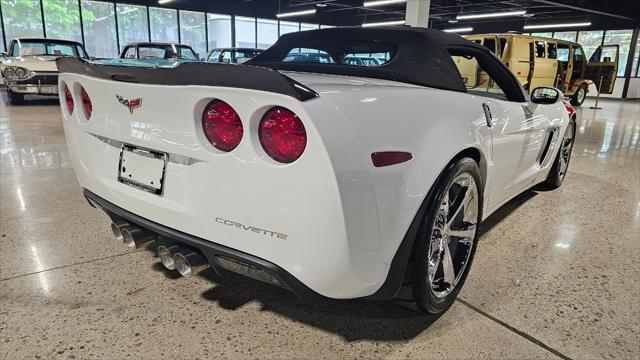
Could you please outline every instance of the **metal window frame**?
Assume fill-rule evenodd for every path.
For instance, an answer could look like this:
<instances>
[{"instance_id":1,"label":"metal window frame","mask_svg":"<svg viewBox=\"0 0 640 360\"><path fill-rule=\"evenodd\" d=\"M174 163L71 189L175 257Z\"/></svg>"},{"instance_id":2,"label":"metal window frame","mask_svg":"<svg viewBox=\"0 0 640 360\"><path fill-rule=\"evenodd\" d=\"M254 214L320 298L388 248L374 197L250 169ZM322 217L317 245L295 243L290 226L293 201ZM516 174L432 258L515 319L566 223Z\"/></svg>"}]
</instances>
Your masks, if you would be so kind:
<instances>
[{"instance_id":1,"label":"metal window frame","mask_svg":"<svg viewBox=\"0 0 640 360\"><path fill-rule=\"evenodd\" d=\"M114 14L116 45L118 54L115 55L119 57L121 51L121 45L127 45L120 43L120 32L117 9L117 4L142 6L146 9L147 25L147 39L151 42L150 13L150 5L143 5L131 4L124 2L119 2L111 0L104 0L103 2L112 4ZM209 39L208 14L230 16L231 47L236 46L236 33L235 29L236 21L236 14L223 14L195 11L204 14L205 47L207 54L210 52ZM82 0L77 0L77 5L79 16L81 43L86 47L86 40L83 15L82 16L83 7ZM7 51L7 41L2 6L0 6L0 26L2 30L2 41L5 51ZM178 42L182 42L182 32L180 26L180 12L188 10L171 7L159 7L177 11ZM43 0L39 0L42 30L44 38L47 38L45 17ZM254 21L254 32L255 46L257 49L258 43L258 28L257 17L253 17ZM277 19L272 19L277 21L277 36L281 37L281 20ZM301 31L301 22L297 22L298 26L298 31ZM321 28L321 24L318 24L318 28ZM576 40L578 35L576 31Z\"/></svg>"}]
</instances>

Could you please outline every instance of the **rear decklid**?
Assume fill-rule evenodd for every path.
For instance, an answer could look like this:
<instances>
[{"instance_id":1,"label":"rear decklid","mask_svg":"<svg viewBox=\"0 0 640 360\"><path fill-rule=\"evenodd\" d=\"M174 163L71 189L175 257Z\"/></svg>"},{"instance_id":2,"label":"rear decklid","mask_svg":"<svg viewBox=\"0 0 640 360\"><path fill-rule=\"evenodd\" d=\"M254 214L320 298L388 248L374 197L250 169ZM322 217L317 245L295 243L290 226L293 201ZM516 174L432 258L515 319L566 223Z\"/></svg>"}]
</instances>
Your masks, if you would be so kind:
<instances>
[{"instance_id":1,"label":"rear decklid","mask_svg":"<svg viewBox=\"0 0 640 360\"><path fill-rule=\"evenodd\" d=\"M99 62L92 62L77 58L59 58L56 62L60 73L75 73L106 80L153 85L167 85L171 86L188 85L216 86L234 88L241 88L265 91L287 95L302 101L310 99L318 95L314 92L291 79L274 70L263 67L208 63L179 63L174 66L152 66L147 65L130 66L133 64L118 64Z\"/></svg>"}]
</instances>

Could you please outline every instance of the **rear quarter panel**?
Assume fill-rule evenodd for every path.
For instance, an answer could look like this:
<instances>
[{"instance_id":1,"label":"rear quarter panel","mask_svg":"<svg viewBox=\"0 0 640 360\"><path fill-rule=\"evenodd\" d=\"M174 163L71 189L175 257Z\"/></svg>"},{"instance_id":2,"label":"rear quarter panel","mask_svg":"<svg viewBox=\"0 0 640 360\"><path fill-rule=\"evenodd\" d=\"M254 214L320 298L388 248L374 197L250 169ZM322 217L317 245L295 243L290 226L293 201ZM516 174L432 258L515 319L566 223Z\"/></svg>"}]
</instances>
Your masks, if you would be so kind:
<instances>
[{"instance_id":1,"label":"rear quarter panel","mask_svg":"<svg viewBox=\"0 0 640 360\"><path fill-rule=\"evenodd\" d=\"M335 141L336 146L328 146L328 151L337 173L338 182L353 181L364 176L365 169L370 177L378 215L378 230L380 245L380 253L385 263L390 263L419 207L437 178L449 162L461 151L467 148L476 148L485 156L490 150L491 135L486 125L480 99L469 94L411 86L381 86L363 87L345 85L341 86L327 86L319 94L334 103L343 119L339 128L346 128L346 132L354 136L359 149L346 149L341 143L350 143L352 139L342 138L343 134L320 124L316 125L327 145ZM406 151L413 154L413 159L404 163L378 168L374 167L371 160L371 153L381 151ZM356 211L363 207L355 202L351 208L345 206L345 213ZM362 225L373 227L374 223Z\"/></svg>"}]
</instances>

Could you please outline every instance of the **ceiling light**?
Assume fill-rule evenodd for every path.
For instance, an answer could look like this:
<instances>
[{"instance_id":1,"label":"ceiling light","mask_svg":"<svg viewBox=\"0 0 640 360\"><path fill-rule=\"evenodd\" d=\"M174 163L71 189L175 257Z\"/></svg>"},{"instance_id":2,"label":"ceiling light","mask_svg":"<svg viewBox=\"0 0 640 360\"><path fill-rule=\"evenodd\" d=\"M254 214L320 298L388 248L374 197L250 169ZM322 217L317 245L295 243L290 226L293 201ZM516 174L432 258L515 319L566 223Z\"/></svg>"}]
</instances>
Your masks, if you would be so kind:
<instances>
[{"instance_id":1,"label":"ceiling light","mask_svg":"<svg viewBox=\"0 0 640 360\"><path fill-rule=\"evenodd\" d=\"M455 18L458 20L477 19L501 17L516 16L525 15L527 11L523 10L518 11L499 12L493 13L475 14L463 15L459 15Z\"/></svg>"},{"instance_id":2,"label":"ceiling light","mask_svg":"<svg viewBox=\"0 0 640 360\"><path fill-rule=\"evenodd\" d=\"M581 23L571 23L555 24L533 25L526 25L522 28L526 30L533 29L557 28L564 28L583 27L590 26L592 22L583 22Z\"/></svg>"},{"instance_id":3,"label":"ceiling light","mask_svg":"<svg viewBox=\"0 0 640 360\"><path fill-rule=\"evenodd\" d=\"M455 28L445 29L441 31L452 33L467 32L473 31L473 27L464 27L462 28Z\"/></svg>"},{"instance_id":4,"label":"ceiling light","mask_svg":"<svg viewBox=\"0 0 640 360\"><path fill-rule=\"evenodd\" d=\"M397 21L392 21L380 22L366 23L362 24L362 27L371 27L382 26L399 25L403 25L405 24L405 20L401 20Z\"/></svg>"},{"instance_id":5,"label":"ceiling light","mask_svg":"<svg viewBox=\"0 0 640 360\"><path fill-rule=\"evenodd\" d=\"M292 12L284 13L279 13L275 16L278 18L282 18L300 16L308 15L312 15L316 13L316 9L311 9L309 10L305 10Z\"/></svg>"},{"instance_id":6,"label":"ceiling light","mask_svg":"<svg viewBox=\"0 0 640 360\"><path fill-rule=\"evenodd\" d=\"M159 4L165 4L173 1L175 0L159 0L158 3Z\"/></svg>"},{"instance_id":7,"label":"ceiling light","mask_svg":"<svg viewBox=\"0 0 640 360\"><path fill-rule=\"evenodd\" d=\"M389 5L394 4L406 3L408 1L406 0L377 0L373 1L367 1L363 3L364 7L372 7Z\"/></svg>"}]
</instances>

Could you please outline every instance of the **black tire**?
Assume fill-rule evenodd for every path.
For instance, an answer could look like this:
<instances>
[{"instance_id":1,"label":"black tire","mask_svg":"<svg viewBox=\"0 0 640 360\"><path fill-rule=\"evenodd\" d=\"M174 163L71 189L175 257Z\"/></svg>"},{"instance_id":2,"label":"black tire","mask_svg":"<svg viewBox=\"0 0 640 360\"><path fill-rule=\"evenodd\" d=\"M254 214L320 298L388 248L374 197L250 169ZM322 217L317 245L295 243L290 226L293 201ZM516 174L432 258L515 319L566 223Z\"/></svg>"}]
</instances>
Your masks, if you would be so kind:
<instances>
[{"instance_id":1,"label":"black tire","mask_svg":"<svg viewBox=\"0 0 640 360\"><path fill-rule=\"evenodd\" d=\"M16 93L10 90L7 91L9 102L12 105L20 105L24 104L24 94Z\"/></svg>"},{"instance_id":2,"label":"black tire","mask_svg":"<svg viewBox=\"0 0 640 360\"><path fill-rule=\"evenodd\" d=\"M587 89L584 85L581 85L570 99L570 104L574 106L581 106L585 100L586 99Z\"/></svg>"},{"instance_id":3,"label":"black tire","mask_svg":"<svg viewBox=\"0 0 640 360\"><path fill-rule=\"evenodd\" d=\"M457 296L465 281L472 263L476 250L479 231L479 226L482 215L482 183L478 165L473 159L463 158L450 165L441 177L433 196L427 207L421 227L414 244L412 257L408 265L407 274L412 287L412 299L419 310L425 313L435 315L443 312L451 306ZM466 261L462 262L463 269L459 279L451 291L445 296L440 298L436 296L428 280L428 254L434 227L440 206L448 189L450 189L453 183L461 174L469 174L473 179L477 188L477 219L471 247L465 250ZM455 250L451 257L454 263L457 258ZM456 249L461 242L456 242Z\"/></svg>"},{"instance_id":4,"label":"black tire","mask_svg":"<svg viewBox=\"0 0 640 360\"><path fill-rule=\"evenodd\" d=\"M546 180L544 181L543 186L551 189L555 189L561 186L566 176L570 161L574 142L575 140L576 124L575 119L571 119L560 144L560 148L557 153L556 157ZM570 134L570 142L568 150L568 153L563 153L566 149L566 142L568 138ZM563 166L563 156L565 154L564 161L566 161L566 166Z\"/></svg>"}]
</instances>

